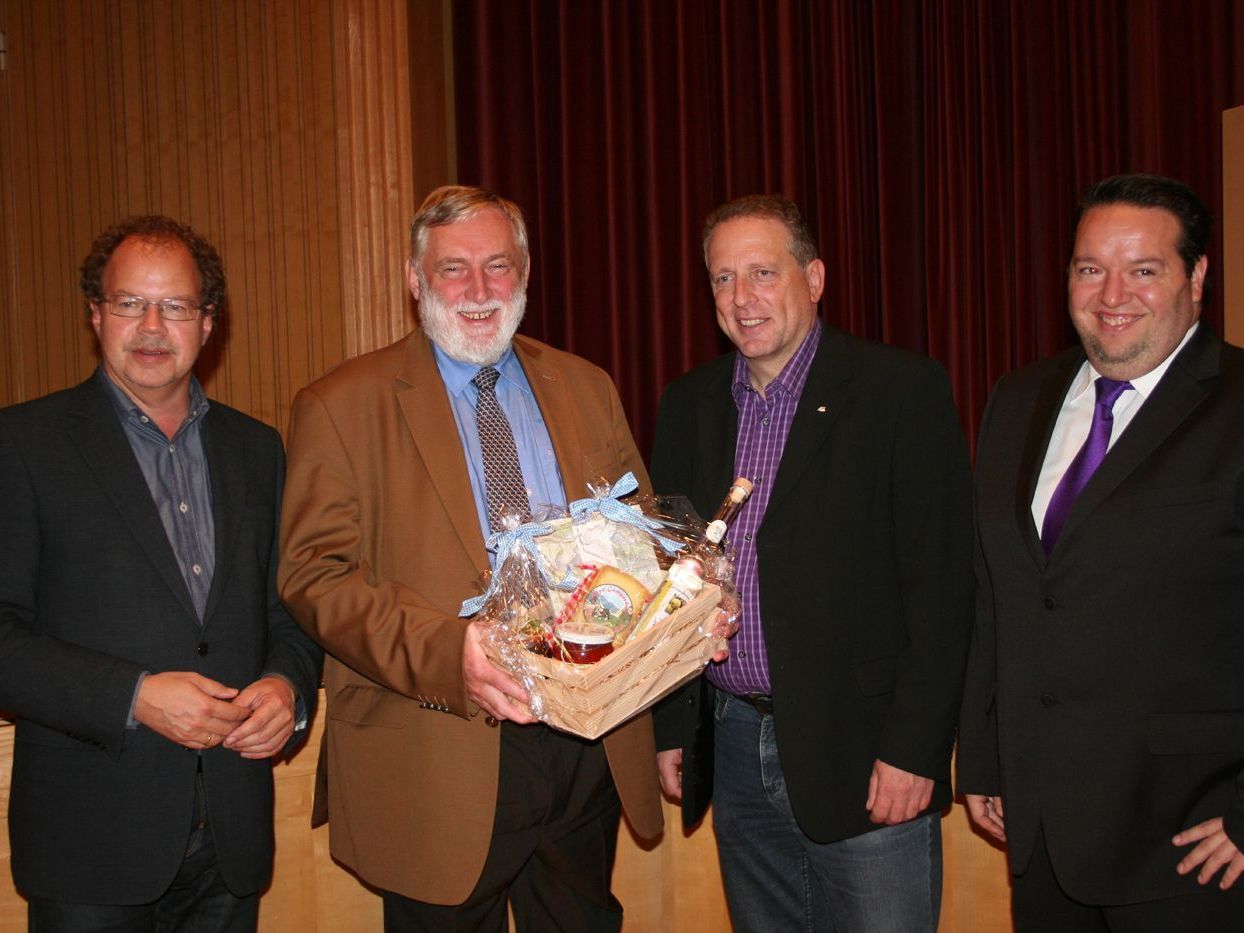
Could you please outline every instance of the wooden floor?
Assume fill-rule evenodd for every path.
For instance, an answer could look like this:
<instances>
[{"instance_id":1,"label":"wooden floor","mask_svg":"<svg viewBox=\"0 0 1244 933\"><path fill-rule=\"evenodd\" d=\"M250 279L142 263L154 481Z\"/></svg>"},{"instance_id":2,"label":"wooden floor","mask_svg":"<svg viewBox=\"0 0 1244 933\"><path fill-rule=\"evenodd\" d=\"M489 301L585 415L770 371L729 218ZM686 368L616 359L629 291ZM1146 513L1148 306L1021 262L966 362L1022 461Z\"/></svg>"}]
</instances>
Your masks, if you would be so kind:
<instances>
[{"instance_id":1,"label":"wooden floor","mask_svg":"<svg viewBox=\"0 0 1244 933\"><path fill-rule=\"evenodd\" d=\"M329 857L327 828L309 829L314 770L322 727L317 721L307 745L291 760L276 767L276 866L273 884L261 902L261 930L276 933L371 933L380 929L380 900ZM642 846L624 825L619 845L613 890L625 906L624 933L705 933L729 930L712 832L711 815L697 831L686 837L679 828L677 807L666 804L667 834L656 845ZM1010 929L1007 878L1003 854L969 830L963 807L956 805L943 821L945 868L941 933L1008 933ZM13 889L9 863L7 814L13 728L7 723L0 725L0 933L25 931L25 903Z\"/></svg>"}]
</instances>

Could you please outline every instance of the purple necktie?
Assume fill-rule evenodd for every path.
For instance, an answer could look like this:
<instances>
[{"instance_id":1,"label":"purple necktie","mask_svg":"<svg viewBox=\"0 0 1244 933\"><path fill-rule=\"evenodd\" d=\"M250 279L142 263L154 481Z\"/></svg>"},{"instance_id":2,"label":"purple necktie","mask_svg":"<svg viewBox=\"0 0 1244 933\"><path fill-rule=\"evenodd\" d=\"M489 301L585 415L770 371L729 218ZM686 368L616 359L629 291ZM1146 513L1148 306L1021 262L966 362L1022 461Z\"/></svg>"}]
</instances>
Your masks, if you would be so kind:
<instances>
[{"instance_id":1,"label":"purple necktie","mask_svg":"<svg viewBox=\"0 0 1244 933\"><path fill-rule=\"evenodd\" d=\"M1088 437L1067 469L1055 490L1045 514L1041 538L1043 547L1048 557L1053 548L1076 499L1103 460L1108 448L1113 426L1113 406L1123 392L1133 388L1130 383L1099 377L1095 383L1096 401Z\"/></svg>"}]
</instances>

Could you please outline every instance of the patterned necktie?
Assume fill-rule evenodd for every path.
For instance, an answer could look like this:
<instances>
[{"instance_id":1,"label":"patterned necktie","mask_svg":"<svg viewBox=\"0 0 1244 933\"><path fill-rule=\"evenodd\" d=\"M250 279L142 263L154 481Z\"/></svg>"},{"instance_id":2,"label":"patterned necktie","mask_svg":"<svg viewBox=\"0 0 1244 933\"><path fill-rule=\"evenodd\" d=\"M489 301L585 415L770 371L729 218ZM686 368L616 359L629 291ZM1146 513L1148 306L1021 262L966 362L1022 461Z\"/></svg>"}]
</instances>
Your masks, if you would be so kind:
<instances>
[{"instance_id":1,"label":"patterned necktie","mask_svg":"<svg viewBox=\"0 0 1244 933\"><path fill-rule=\"evenodd\" d=\"M505 512L514 512L523 522L530 521L529 503L515 442L510 424L496 397L495 388L500 373L494 368L488 365L480 369L471 381L479 389L476 405L476 424L483 455L486 493L489 521L493 531L502 530L501 517Z\"/></svg>"},{"instance_id":2,"label":"patterned necktie","mask_svg":"<svg viewBox=\"0 0 1244 933\"><path fill-rule=\"evenodd\" d=\"M1096 401L1088 437L1065 472L1054 492L1044 518L1041 540L1047 556L1051 553L1075 501L1104 458L1108 448L1113 426L1113 406L1123 392L1133 388L1130 383L1099 377L1095 383Z\"/></svg>"}]
</instances>

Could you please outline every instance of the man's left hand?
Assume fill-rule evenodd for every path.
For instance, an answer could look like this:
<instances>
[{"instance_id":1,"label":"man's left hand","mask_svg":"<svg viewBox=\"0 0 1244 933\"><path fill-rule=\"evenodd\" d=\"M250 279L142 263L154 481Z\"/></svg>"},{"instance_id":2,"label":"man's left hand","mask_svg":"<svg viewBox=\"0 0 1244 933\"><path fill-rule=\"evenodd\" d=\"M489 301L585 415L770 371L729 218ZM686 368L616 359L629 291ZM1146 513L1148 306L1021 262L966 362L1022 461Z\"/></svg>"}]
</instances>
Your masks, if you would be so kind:
<instances>
[{"instance_id":1,"label":"man's left hand","mask_svg":"<svg viewBox=\"0 0 1244 933\"><path fill-rule=\"evenodd\" d=\"M1225 869L1219 882L1220 889L1229 890L1244 870L1244 855L1223 830L1223 819L1219 817L1201 823L1185 830L1174 836L1172 841L1175 846L1184 846L1195 842L1199 843L1180 862L1177 867L1178 874L1185 875L1201 866L1196 880L1203 885L1208 884L1221 867Z\"/></svg>"},{"instance_id":2,"label":"man's left hand","mask_svg":"<svg viewBox=\"0 0 1244 933\"><path fill-rule=\"evenodd\" d=\"M866 807L873 823L893 825L911 820L928 806L932 798L933 780L889 765L879 759L874 761Z\"/></svg>"},{"instance_id":3,"label":"man's left hand","mask_svg":"<svg viewBox=\"0 0 1244 933\"><path fill-rule=\"evenodd\" d=\"M294 731L296 701L294 687L283 677L272 675L260 679L243 689L232 702L252 710L250 717L236 727L223 741L223 746L237 752L244 758L261 759L270 757L282 750Z\"/></svg>"}]
</instances>

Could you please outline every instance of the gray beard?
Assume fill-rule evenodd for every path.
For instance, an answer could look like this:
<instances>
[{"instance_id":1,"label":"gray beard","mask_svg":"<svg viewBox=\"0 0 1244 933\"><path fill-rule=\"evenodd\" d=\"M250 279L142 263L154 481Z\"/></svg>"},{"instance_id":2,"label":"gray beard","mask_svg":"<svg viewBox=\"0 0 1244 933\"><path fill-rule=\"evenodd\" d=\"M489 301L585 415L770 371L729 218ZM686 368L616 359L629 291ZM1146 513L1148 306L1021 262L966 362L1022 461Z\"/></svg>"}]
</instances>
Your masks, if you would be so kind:
<instances>
[{"instance_id":1,"label":"gray beard","mask_svg":"<svg viewBox=\"0 0 1244 933\"><path fill-rule=\"evenodd\" d=\"M450 306L443 302L420 275L419 317L422 328L435 345L450 358L460 362L483 366L495 364L509 347L525 313L526 291L524 286L514 292L507 302L495 302L503 322L494 339L483 345L470 339L455 325L454 318L460 309L472 309L471 305L461 304Z\"/></svg>"}]
</instances>

